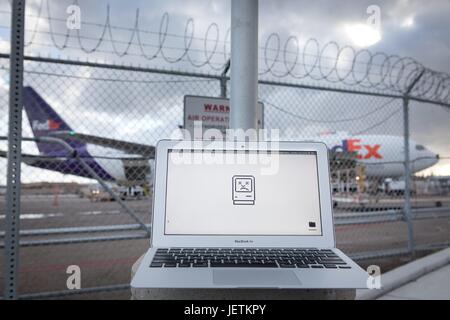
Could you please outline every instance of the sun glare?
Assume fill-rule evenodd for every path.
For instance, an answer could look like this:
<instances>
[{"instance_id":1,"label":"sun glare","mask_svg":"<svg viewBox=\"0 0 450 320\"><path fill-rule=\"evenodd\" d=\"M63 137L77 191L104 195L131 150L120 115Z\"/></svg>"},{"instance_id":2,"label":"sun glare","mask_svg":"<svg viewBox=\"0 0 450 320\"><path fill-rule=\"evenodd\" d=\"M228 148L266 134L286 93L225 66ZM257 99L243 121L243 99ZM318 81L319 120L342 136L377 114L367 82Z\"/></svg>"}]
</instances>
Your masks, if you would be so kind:
<instances>
[{"instance_id":1,"label":"sun glare","mask_svg":"<svg viewBox=\"0 0 450 320\"><path fill-rule=\"evenodd\" d=\"M351 40L355 46L362 47L368 47L380 41L381 40L381 36L380 32L373 27L365 24L355 24L351 25L347 25L345 28L346 33Z\"/></svg>"},{"instance_id":2,"label":"sun glare","mask_svg":"<svg viewBox=\"0 0 450 320\"><path fill-rule=\"evenodd\" d=\"M402 23L402 27L410 27L414 26L414 17L410 16L405 19L404 20Z\"/></svg>"}]
</instances>

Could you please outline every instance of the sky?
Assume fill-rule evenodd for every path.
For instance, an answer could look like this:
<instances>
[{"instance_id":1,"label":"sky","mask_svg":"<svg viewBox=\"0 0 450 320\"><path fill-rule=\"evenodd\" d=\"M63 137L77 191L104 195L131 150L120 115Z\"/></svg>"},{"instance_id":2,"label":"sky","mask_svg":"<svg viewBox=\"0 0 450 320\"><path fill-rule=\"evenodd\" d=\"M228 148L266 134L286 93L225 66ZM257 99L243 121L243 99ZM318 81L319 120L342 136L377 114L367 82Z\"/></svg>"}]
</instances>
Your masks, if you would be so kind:
<instances>
[{"instance_id":1,"label":"sky","mask_svg":"<svg viewBox=\"0 0 450 320\"><path fill-rule=\"evenodd\" d=\"M81 50L75 32L71 31L67 48L61 50L55 47L50 34L51 27L56 44L61 46L65 40L67 8L74 1L44 0L41 15L48 16L48 7L53 20L51 26L47 20L40 20L36 24L41 0L28 0L26 42L33 41L26 49L27 54L96 61L120 64L129 64L199 72L217 73L228 56L231 1L209 0L95 1L79 0L82 25L80 32L83 46L87 50L94 47L102 33L109 3L111 25L120 28L112 28L117 52L124 52L136 21L136 9L139 9L139 28L150 32L142 33L143 51L149 57L156 52L161 36L158 31L167 27L164 48L155 59L144 58L135 38L126 57L115 54L107 31L96 53L86 53ZM295 40L303 47L308 39L315 38L321 46L332 40L342 47L348 45L356 49L414 58L427 67L440 72L450 73L450 19L450 1L409 1L405 0L373 1L315 1L285 0L277 1L259 0L259 57L260 71L267 70L267 62L274 58L275 38L269 38L272 33L277 33L282 48L287 40L288 60L292 63ZM183 94L217 95L218 86L213 83L194 82L187 84L154 84L149 88L148 81L161 81L158 77L79 68L50 67L29 63L29 70L71 74L71 79L52 78L31 74L25 80L38 88L42 94L78 131L145 143L154 143L157 138L166 135L180 124ZM371 112L385 102L382 98L376 101L365 98L313 91L297 93L293 90L260 88L261 98L296 114L327 120ZM411 137L444 157L450 155L450 146L448 142L450 111L435 105L411 103ZM288 122L294 136L331 129L357 132L381 122L392 111L401 106L396 102L362 121L334 125L296 120L284 121L281 114L267 107L266 111L273 127ZM0 0L0 52L8 52L10 7L7 0ZM401 112L368 132L372 134L384 133L401 134ZM0 109L6 111L7 97L6 91L8 80L5 61L0 61ZM443 161L425 173L450 175L450 161ZM181 56L187 39L183 35L192 33L193 37L190 53L178 62L167 62ZM287 81L331 86L335 84L307 78L300 79L280 78ZM133 81L127 84L115 84L109 81L92 81L97 77L107 77ZM216 45L216 50L209 65L194 67L205 61ZM28 168L29 176L44 177L41 172ZM373 25L372 16L374 5L380 15ZM45 178L60 180L60 175L45 174ZM1 110L0 121L6 124L6 113ZM283 70L283 64L278 60L275 70ZM333 44L324 52L333 56ZM31 145L24 148L30 152L36 152L36 148ZM264 61L264 45L269 41ZM269 74L261 74L261 78L271 78ZM124 104L133 112L124 112ZM5 132L6 126L1 126L1 135ZM24 131L30 133L26 121ZM72 177L64 177L63 180L71 181ZM171 77L164 77L172 81L177 79ZM6 167L0 161L0 168Z\"/></svg>"}]
</instances>

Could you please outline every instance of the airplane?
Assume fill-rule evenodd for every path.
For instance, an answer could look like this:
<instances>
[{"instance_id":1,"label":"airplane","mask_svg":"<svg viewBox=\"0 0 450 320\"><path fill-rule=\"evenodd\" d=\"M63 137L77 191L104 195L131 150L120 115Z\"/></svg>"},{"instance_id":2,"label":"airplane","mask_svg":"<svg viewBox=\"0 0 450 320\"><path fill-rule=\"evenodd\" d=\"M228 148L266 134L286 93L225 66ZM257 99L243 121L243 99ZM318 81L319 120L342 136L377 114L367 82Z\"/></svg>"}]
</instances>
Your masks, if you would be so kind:
<instances>
[{"instance_id":1,"label":"airplane","mask_svg":"<svg viewBox=\"0 0 450 320\"><path fill-rule=\"evenodd\" d=\"M149 184L151 180L152 170L152 160L155 156L155 147L148 145L123 141L91 135L75 132L32 87L24 87L24 107L32 130L35 137L51 136L60 138L67 142L103 180L129 186ZM360 163L365 167L365 174L368 178L373 177L378 179L384 177L396 178L404 175L404 142L403 137L387 135L353 135L343 132L318 135L314 140L324 142L330 150L332 157L340 154L351 155L353 160ZM80 166L76 159L66 158L67 150L56 144L37 142L39 155L22 154L22 161L31 166L83 177L92 178L88 172ZM438 162L439 156L411 139L410 142L411 173L415 173L432 166ZM108 157L95 156L92 150L96 146L114 149L118 156L114 158ZM6 151L0 151L0 157L6 157Z\"/></svg>"},{"instance_id":2,"label":"airplane","mask_svg":"<svg viewBox=\"0 0 450 320\"><path fill-rule=\"evenodd\" d=\"M69 144L84 161L105 181L130 186L143 185L151 182L151 165L149 160L154 159L156 149L152 146L107 138L84 134L75 132L32 87L25 87L23 96L24 106L34 137L53 137L60 138ZM36 142L39 151L39 155L22 154L22 161L27 165L82 177L93 178L79 163L77 159L67 157L68 151L63 147L57 144L44 142ZM100 147L115 149L115 157L95 156L95 146ZM0 151L0 157L7 157L6 151Z\"/></svg>"},{"instance_id":3,"label":"airplane","mask_svg":"<svg viewBox=\"0 0 450 320\"><path fill-rule=\"evenodd\" d=\"M398 178L404 176L404 138L400 136L386 135L350 135L347 131L321 135L315 139L326 143L332 154L340 152L353 154L356 161L363 165L366 177L371 178ZM421 171L434 165L439 161L439 155L431 151L424 146L411 139L409 140L410 156L410 169L412 174Z\"/></svg>"}]
</instances>

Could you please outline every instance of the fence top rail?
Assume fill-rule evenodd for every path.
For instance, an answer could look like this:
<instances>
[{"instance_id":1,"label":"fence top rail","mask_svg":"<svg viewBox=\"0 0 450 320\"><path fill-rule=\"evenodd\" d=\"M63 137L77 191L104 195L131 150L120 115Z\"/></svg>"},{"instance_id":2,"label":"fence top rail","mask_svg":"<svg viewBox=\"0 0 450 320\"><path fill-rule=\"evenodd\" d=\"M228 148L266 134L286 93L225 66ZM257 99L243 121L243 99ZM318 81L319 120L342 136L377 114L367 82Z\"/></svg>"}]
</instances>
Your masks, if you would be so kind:
<instances>
[{"instance_id":1,"label":"fence top rail","mask_svg":"<svg viewBox=\"0 0 450 320\"><path fill-rule=\"evenodd\" d=\"M107 63L103 63L91 61L84 61L66 60L58 58L44 57L26 55L23 60L27 61L42 62L47 63L60 64L78 66L84 66L88 67L109 69L118 70L162 74L180 76L186 76L219 80L223 78L220 74L216 74L197 72L189 72L170 69L160 68L154 68L139 66L127 65L123 65ZM5 59L9 59L10 55L4 53L0 53L0 58Z\"/></svg>"}]
</instances>

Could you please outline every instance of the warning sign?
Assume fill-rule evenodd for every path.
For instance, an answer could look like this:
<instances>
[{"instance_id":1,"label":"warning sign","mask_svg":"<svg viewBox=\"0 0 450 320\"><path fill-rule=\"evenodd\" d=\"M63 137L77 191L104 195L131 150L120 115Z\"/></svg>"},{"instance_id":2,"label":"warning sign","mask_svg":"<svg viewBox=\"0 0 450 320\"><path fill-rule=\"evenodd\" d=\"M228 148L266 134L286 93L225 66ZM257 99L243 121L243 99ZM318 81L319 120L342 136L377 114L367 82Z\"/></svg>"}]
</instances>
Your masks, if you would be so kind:
<instances>
[{"instance_id":1,"label":"warning sign","mask_svg":"<svg viewBox=\"0 0 450 320\"><path fill-rule=\"evenodd\" d=\"M202 122L202 130L196 131L196 134L200 134L208 129L218 129L225 135L225 130L229 128L229 122L230 106L229 99L212 97L190 96L185 96L184 101L184 120L183 127L188 130L191 135L194 139L200 139L203 137L194 137L194 122ZM263 129L263 104L258 101L256 114L257 120L257 129Z\"/></svg>"}]
</instances>

